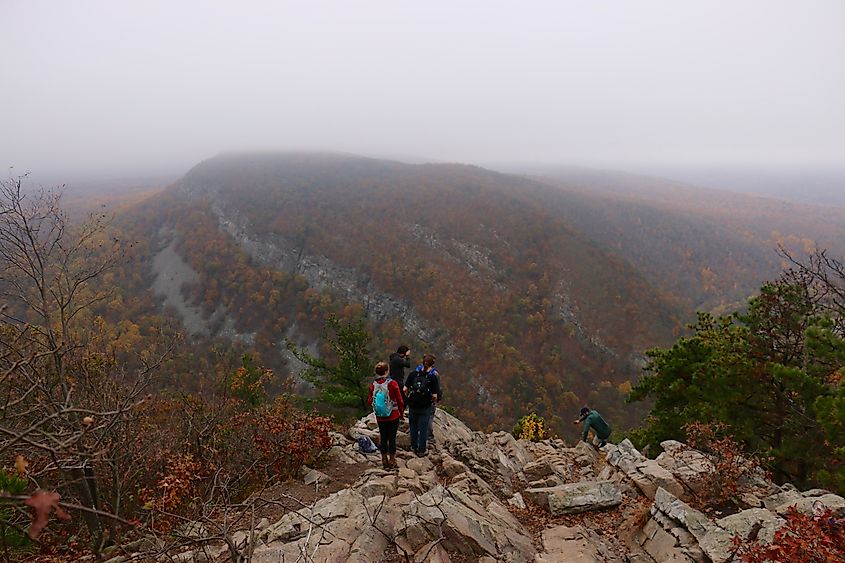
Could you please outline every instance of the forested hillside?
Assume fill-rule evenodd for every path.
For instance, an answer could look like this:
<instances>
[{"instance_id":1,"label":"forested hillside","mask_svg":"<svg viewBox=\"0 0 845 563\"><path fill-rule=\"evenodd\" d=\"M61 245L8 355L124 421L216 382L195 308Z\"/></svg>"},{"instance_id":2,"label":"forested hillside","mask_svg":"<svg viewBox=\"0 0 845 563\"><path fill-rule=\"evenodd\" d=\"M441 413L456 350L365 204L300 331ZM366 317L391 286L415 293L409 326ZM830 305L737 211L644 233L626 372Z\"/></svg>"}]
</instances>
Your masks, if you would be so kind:
<instances>
[{"instance_id":1,"label":"forested hillside","mask_svg":"<svg viewBox=\"0 0 845 563\"><path fill-rule=\"evenodd\" d=\"M679 509L712 527L671 553L701 552L724 561L737 517L793 522L795 542L774 535L771 550L748 537L730 549L802 554L807 542L824 541L823 560L836 556L842 498L818 487L843 490L842 293L845 264L821 251L801 260L748 303L746 312L721 318L701 312L692 334L647 352L650 372L634 384L631 399L652 401L646 423L628 437L663 453L649 461L616 431L601 455L585 442L569 449L535 413L521 419L513 434L474 432L439 409L431 457L423 460L400 449L398 473L374 469L354 439L378 434L373 413L348 429L348 439L300 399L278 394L297 382L286 344L288 337L315 349L330 363L358 363L353 386L368 380L373 361L400 341L440 355L448 402L475 422L499 427L535 408L561 430L568 407L586 400L622 427L639 412L619 403L633 382L611 379L637 373L635 350L665 337L657 329L674 321L670 308L625 262L597 248L542 205L546 187L468 167L399 165L350 157L246 155L212 159L167 191L132 204L110 225L108 214L97 212L81 225L68 222L56 191L22 191L23 178L0 184L3 276L2 372L7 406L5 466L0 473L12 510L0 511L6 560L36 553L45 560L78 560L85 552L111 554L124 549L141 559L191 548L241 561L243 553L279 555L297 549L299 535L269 535L271 517L287 521L309 501L312 509L363 493L408 500L436 491L488 490L490 498L472 498L474 520L510 513L508 530L542 530L561 505L550 495L602 496L587 507L577 499L575 512L624 507L601 522L607 541L596 540L589 549L644 550L660 561L670 552L654 529L681 530L671 518ZM563 554L584 544L541 546L522 539L509 546L486 540L486 553ZM459 524L467 520L453 503L440 520L460 542ZM653 501L652 520L627 513L639 492ZM333 549L357 551L357 533L346 532ZM813 488L803 493L765 479L762 466L778 480ZM427 210L410 221L394 210L404 204ZM600 332L614 308L627 325ZM830 528L808 528L800 512L812 513ZM227 174L227 161L250 164L236 171L249 187ZM635 543L619 543L619 529L625 529ZM674 440L677 435L697 445L697 452ZM329 398L322 386L309 396ZM456 213L471 204L478 213Z\"/></svg>"},{"instance_id":2,"label":"forested hillside","mask_svg":"<svg viewBox=\"0 0 845 563\"><path fill-rule=\"evenodd\" d=\"M473 425L507 426L523 413L537 409L558 429L581 403L593 403L624 426L638 422L642 409L621 403L630 388L639 378L645 349L673 342L696 309L719 310L741 302L781 268L776 244L807 250L819 239L834 250L845 239L839 209L805 208L777 201L710 191L634 176L581 172L550 181L504 175L476 167L447 164L410 165L349 155L308 153L225 154L201 163L172 187L120 214L122 237L138 241L122 273L126 301L137 303L132 323L144 315L156 319L162 297L193 345L217 351L196 361L181 359L187 376L171 369L167 380L181 389L201 389L229 364L243 352L255 353L278 373L274 388L308 389L296 376L303 367L287 350L287 339L325 355L329 351L320 337L329 314L348 320L365 317L373 337L373 357L384 357L400 343L408 343L418 355L427 350L438 355L450 404Z\"/></svg>"},{"instance_id":3,"label":"forested hillside","mask_svg":"<svg viewBox=\"0 0 845 563\"><path fill-rule=\"evenodd\" d=\"M210 342L223 335L226 348L258 351L262 361L282 375L300 370L287 353L285 338L316 348L326 315L335 314L348 319L365 314L375 337L373 353L384 358L399 343L408 343L416 353L434 352L444 378L447 401L474 425L510 425L518 415L534 409L550 418L558 429L584 401L596 404L622 423L635 421L639 413L621 403L631 384L639 378L644 349L676 337L681 318L674 304L625 261L603 249L541 203L526 198L530 191L549 192L542 184L469 166L449 165L411 165L340 155L308 154L234 154L217 157L195 167L176 186L134 208L121 219L130 237L145 242L137 258L143 265L130 292L148 292L156 280L155 261L164 249L173 249L193 271L182 286L184 300L205 321L188 328L195 341Z\"/></svg>"},{"instance_id":4,"label":"forested hillside","mask_svg":"<svg viewBox=\"0 0 845 563\"><path fill-rule=\"evenodd\" d=\"M650 281L679 299L685 309L729 311L742 304L765 281L775 278L784 266L783 257L778 254L778 246L802 255L819 248L841 253L845 250L845 209L829 206L816 206L704 188L664 179L629 174L578 169L562 169L537 179L557 188L558 192L547 197L546 203L579 230L607 249L625 258Z\"/></svg>"}]
</instances>

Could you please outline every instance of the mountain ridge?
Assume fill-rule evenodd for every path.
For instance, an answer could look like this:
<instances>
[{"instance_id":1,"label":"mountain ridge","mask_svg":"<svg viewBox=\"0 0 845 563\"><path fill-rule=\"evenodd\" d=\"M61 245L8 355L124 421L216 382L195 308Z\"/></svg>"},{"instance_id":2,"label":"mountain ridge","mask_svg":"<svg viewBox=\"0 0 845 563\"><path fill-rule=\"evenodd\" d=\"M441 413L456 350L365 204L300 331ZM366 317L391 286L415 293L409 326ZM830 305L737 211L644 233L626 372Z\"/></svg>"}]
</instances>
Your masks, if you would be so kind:
<instances>
[{"instance_id":1,"label":"mountain ridge","mask_svg":"<svg viewBox=\"0 0 845 563\"><path fill-rule=\"evenodd\" d=\"M265 360L285 374L284 362L277 358L278 339L291 325L307 326L310 321L283 305L269 316L254 313L251 322L235 311L261 307L266 314L273 295L303 283L311 299L330 290L333 302L354 305L373 322L376 341L392 346L406 339L441 356L443 372L459 374L464 384L449 389L453 401L478 425L507 420L529 405L552 416L564 395L569 409L586 400L600 381L608 381L607 399L622 410L622 395L615 387L637 378L644 347L669 341L678 323L673 306L663 299L626 262L606 253L540 206L515 196L512 181L525 190L546 190L541 184L466 165L442 164L407 165L342 155L302 153L284 154L227 154L200 163L146 209L136 211L148 218L160 212L163 220L149 226L148 234L172 231L178 253L199 275L188 291L193 304L206 303L207 316L222 307L233 313L234 329L241 333L257 333L256 344ZM250 278L259 272L268 279L246 297L236 278ZM225 284L219 274L232 259L244 269ZM227 258L214 259L208 249L228 244ZM620 331L617 318L628 318L633 331ZM313 343L319 332L312 329L302 342ZM482 412L470 407L480 401L489 405Z\"/></svg>"},{"instance_id":2,"label":"mountain ridge","mask_svg":"<svg viewBox=\"0 0 845 563\"><path fill-rule=\"evenodd\" d=\"M638 379L645 349L672 343L697 304L721 306L746 297L777 267L758 256L762 249L777 255L761 236L743 242L735 221L722 224L688 211L671 211L646 198L635 204L555 180L518 177L465 164L407 164L342 153L228 153L203 161L160 196L134 209L134 220L145 227L137 235L151 239L170 232L155 248L173 247L198 276L182 293L210 319L226 314L227 334L245 334L266 363L285 376L292 369L283 353L285 337L318 350L322 320L330 314L367 316L380 355L404 342L439 355L444 373L457 375L460 383L448 391L462 416L473 425L503 424L531 408L545 414L560 431L567 432L560 413L588 402L632 425L642 414L623 403L629 385Z\"/></svg>"}]
</instances>

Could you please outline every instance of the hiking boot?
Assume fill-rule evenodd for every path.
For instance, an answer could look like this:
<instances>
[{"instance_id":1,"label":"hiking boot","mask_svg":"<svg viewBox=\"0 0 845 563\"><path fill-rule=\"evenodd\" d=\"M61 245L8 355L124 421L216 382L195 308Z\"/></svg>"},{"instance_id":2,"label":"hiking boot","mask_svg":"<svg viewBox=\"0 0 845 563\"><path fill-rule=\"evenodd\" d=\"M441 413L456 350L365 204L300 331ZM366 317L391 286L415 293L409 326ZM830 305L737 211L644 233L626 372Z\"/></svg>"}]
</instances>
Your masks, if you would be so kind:
<instances>
[{"instance_id":1,"label":"hiking boot","mask_svg":"<svg viewBox=\"0 0 845 563\"><path fill-rule=\"evenodd\" d=\"M397 469L399 468L398 464L396 460L395 453L392 453L388 455L388 463L392 469Z\"/></svg>"},{"instance_id":2,"label":"hiking boot","mask_svg":"<svg viewBox=\"0 0 845 563\"><path fill-rule=\"evenodd\" d=\"M382 454L382 465L383 469L388 470L392 468L390 464L389 459L387 454Z\"/></svg>"},{"instance_id":3,"label":"hiking boot","mask_svg":"<svg viewBox=\"0 0 845 563\"><path fill-rule=\"evenodd\" d=\"M604 440L602 440L597 447L602 448L608 443Z\"/></svg>"}]
</instances>

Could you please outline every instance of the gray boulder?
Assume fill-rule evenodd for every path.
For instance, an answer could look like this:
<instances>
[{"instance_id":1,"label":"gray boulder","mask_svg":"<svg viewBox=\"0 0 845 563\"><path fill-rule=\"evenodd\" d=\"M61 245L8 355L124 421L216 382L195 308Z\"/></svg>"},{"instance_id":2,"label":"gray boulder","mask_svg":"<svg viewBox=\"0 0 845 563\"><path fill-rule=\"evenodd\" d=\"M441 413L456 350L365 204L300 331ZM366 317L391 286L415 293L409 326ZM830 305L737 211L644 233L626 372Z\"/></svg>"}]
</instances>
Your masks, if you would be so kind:
<instances>
[{"instance_id":1,"label":"gray boulder","mask_svg":"<svg viewBox=\"0 0 845 563\"><path fill-rule=\"evenodd\" d=\"M331 482L331 478L327 475L315 469L309 469L305 474L303 478L303 482L307 485L313 485L322 486L326 485Z\"/></svg>"},{"instance_id":2,"label":"gray boulder","mask_svg":"<svg viewBox=\"0 0 845 563\"><path fill-rule=\"evenodd\" d=\"M606 446L607 453L606 460L608 464L619 469L624 473L628 473L635 470L637 465L647 460L633 445L627 438L619 444L615 446Z\"/></svg>"},{"instance_id":3,"label":"gray boulder","mask_svg":"<svg viewBox=\"0 0 845 563\"><path fill-rule=\"evenodd\" d=\"M790 508L793 507L801 513L810 515L814 513L815 507L831 509L835 514L845 510L845 499L839 495L831 494L826 494L816 497L805 497L800 494L797 500L790 500L785 502L778 506L775 510L779 515L784 516L788 513Z\"/></svg>"},{"instance_id":4,"label":"gray boulder","mask_svg":"<svg viewBox=\"0 0 845 563\"><path fill-rule=\"evenodd\" d=\"M627 475L648 499L654 499L658 489L662 488L678 497L683 497L685 492L683 487L675 478L673 474L662 466L655 460L647 460L636 465L635 469L628 473Z\"/></svg>"},{"instance_id":5,"label":"gray boulder","mask_svg":"<svg viewBox=\"0 0 845 563\"><path fill-rule=\"evenodd\" d=\"M548 508L552 515L571 514L597 510L601 510L617 506L622 503L622 494L618 486L614 483L607 481L598 482L594 481L582 481L584 482L571 483L550 487L526 489L522 495L535 503Z\"/></svg>"},{"instance_id":6,"label":"gray boulder","mask_svg":"<svg viewBox=\"0 0 845 563\"><path fill-rule=\"evenodd\" d=\"M756 539L766 544L771 542L775 532L783 525L784 520L764 509L756 508L745 510L736 514L717 520L714 527L700 540L699 544L704 553L715 563L723 563L732 559L736 549L733 544L733 538L738 537L744 541L752 539L752 533L756 535Z\"/></svg>"}]
</instances>

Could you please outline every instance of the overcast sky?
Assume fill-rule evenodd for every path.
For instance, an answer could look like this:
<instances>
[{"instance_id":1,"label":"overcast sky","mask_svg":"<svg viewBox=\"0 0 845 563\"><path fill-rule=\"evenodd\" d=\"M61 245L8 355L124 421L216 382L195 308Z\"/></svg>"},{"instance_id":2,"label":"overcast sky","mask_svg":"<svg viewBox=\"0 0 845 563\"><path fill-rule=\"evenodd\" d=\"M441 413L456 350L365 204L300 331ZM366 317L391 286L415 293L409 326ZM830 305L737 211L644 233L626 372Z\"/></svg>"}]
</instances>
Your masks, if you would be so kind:
<instances>
[{"instance_id":1,"label":"overcast sky","mask_svg":"<svg viewBox=\"0 0 845 563\"><path fill-rule=\"evenodd\" d=\"M600 1L318 1L72 1L0 0L0 165L61 174L179 172L220 151L247 149L332 149L358 153L467 162L528 161L622 167L656 164L833 164L845 162L845 1L798 1Z\"/></svg>"}]
</instances>

